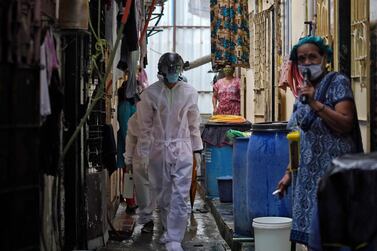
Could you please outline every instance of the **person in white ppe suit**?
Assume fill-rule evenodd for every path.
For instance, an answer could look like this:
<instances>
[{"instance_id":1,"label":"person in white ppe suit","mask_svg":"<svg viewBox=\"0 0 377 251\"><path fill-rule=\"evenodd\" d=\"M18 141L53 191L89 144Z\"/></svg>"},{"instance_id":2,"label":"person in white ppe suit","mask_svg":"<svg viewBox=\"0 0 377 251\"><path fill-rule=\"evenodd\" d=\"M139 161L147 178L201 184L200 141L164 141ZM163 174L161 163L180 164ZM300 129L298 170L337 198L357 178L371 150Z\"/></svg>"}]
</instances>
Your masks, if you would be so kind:
<instances>
[{"instance_id":1,"label":"person in white ppe suit","mask_svg":"<svg viewBox=\"0 0 377 251\"><path fill-rule=\"evenodd\" d=\"M139 127L137 119L137 111L129 118L128 123L128 129L126 137L126 141L125 146L126 150L124 155L125 159L126 172L132 171L134 180L135 188L136 199L138 207L137 211L138 217L138 223L143 225L141 232L144 233L149 233L153 232L154 223L152 218L153 212L155 208L155 202L154 197L151 193L148 176L148 166L143 164L136 150L138 140L138 136L140 135Z\"/></svg>"},{"instance_id":2,"label":"person in white ppe suit","mask_svg":"<svg viewBox=\"0 0 377 251\"><path fill-rule=\"evenodd\" d=\"M189 210L186 203L188 199L192 176L193 160L193 153L197 162L201 162L200 153L203 148L199 127L200 123L200 115L197 103L198 99L197 91L191 86L181 80L180 75L183 69L183 61L180 55L176 53L164 53L159 60L158 67L159 80L144 90L141 96L141 100L137 105L140 134L138 140L138 150L144 164L149 163L149 176L151 187L155 192L160 213L160 218L164 232L159 242L165 243L166 250L183 251L181 244L185 233Z\"/></svg>"}]
</instances>

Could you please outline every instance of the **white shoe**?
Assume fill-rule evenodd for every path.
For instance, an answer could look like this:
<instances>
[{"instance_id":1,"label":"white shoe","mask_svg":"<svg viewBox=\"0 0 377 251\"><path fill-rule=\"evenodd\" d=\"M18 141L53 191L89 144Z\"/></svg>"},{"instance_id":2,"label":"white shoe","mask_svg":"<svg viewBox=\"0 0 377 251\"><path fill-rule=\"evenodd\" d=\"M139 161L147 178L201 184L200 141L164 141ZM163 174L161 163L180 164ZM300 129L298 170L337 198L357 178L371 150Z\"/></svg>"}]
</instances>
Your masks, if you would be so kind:
<instances>
[{"instance_id":1,"label":"white shoe","mask_svg":"<svg viewBox=\"0 0 377 251\"><path fill-rule=\"evenodd\" d=\"M165 244L165 246L167 250L168 251L183 251L183 249L181 245L181 243L177 242L169 242Z\"/></svg>"}]
</instances>

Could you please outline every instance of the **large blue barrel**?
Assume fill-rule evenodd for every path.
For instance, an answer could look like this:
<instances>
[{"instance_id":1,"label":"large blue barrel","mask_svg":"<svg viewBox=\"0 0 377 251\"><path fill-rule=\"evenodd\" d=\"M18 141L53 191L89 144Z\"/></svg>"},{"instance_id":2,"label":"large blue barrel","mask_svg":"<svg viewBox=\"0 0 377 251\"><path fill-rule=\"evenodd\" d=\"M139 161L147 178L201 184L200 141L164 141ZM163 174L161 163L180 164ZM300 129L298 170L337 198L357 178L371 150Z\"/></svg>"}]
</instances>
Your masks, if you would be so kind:
<instances>
[{"instance_id":1,"label":"large blue barrel","mask_svg":"<svg viewBox=\"0 0 377 251\"><path fill-rule=\"evenodd\" d=\"M223 176L232 176L232 158L233 148L227 145L219 147L207 144L205 154L205 161L206 165L205 170L206 180L207 196L211 198L219 197L217 178Z\"/></svg>"},{"instance_id":2,"label":"large blue barrel","mask_svg":"<svg viewBox=\"0 0 377 251\"><path fill-rule=\"evenodd\" d=\"M239 137L235 139L233 146L233 204L234 226L234 230L237 235L250 236L251 234L251 229L249 213L247 207L247 151L249 139L248 137Z\"/></svg>"},{"instance_id":3,"label":"large blue barrel","mask_svg":"<svg viewBox=\"0 0 377 251\"><path fill-rule=\"evenodd\" d=\"M252 125L252 135L249 141L247 153L247 188L248 198L247 196L249 215L251 220L257 217L272 216L276 216L291 217L292 213L290 190L282 200L276 195L271 195L276 189L279 181L284 175L289 162L289 148L288 141L286 137L288 131L286 129L286 123L257 123Z\"/></svg>"}]
</instances>

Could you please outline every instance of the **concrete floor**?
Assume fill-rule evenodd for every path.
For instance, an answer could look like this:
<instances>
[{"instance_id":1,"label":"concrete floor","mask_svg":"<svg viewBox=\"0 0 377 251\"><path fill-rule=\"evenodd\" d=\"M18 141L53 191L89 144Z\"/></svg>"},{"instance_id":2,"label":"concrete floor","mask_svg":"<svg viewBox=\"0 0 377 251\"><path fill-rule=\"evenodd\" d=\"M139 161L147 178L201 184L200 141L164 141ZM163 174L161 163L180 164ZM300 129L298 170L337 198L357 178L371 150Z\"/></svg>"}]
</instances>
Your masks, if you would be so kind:
<instances>
[{"instance_id":1,"label":"concrete floor","mask_svg":"<svg viewBox=\"0 0 377 251\"><path fill-rule=\"evenodd\" d=\"M198 194L195 200L193 212L191 213L189 218L185 236L182 246L185 251L218 251L231 250L221 236L216 224L215 219L209 211L205 212L206 207L204 202ZM132 236L128 239L120 242L110 240L106 247L99 249L99 251L139 251L166 250L164 245L159 244L159 239L162 233L161 226L158 217L158 212L155 212L154 216L155 228L154 232L150 234L141 233L141 226L138 225L134 228ZM118 215L123 214L125 207L121 205L118 211ZM137 215L133 216L126 216L129 217L133 217L136 221Z\"/></svg>"}]
</instances>

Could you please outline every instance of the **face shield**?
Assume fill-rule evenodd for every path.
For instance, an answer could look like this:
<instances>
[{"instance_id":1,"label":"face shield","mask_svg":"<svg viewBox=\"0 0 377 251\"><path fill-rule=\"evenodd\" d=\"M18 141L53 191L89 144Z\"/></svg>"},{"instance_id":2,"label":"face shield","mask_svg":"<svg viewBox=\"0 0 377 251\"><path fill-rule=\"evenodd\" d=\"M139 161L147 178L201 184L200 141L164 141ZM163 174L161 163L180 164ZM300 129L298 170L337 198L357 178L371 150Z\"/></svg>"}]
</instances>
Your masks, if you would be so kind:
<instances>
[{"instance_id":1,"label":"face shield","mask_svg":"<svg viewBox=\"0 0 377 251\"><path fill-rule=\"evenodd\" d=\"M182 67L179 65L171 65L162 67L167 69L164 69L166 73L165 72L165 77L168 83L170 83L170 84L178 82L179 77L182 70Z\"/></svg>"},{"instance_id":2,"label":"face shield","mask_svg":"<svg viewBox=\"0 0 377 251\"><path fill-rule=\"evenodd\" d=\"M178 82L180 75L183 70L183 61L179 54L175 53L164 53L166 54L162 55L159 61L158 67L159 73L160 75L164 76L165 81L169 84L173 84L177 82Z\"/></svg>"}]
</instances>

